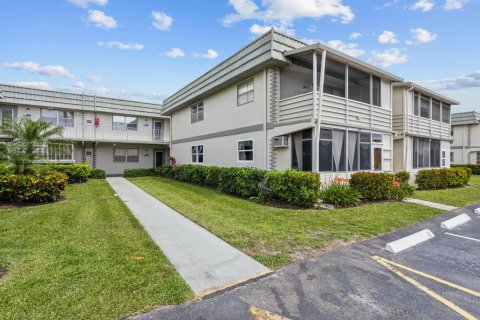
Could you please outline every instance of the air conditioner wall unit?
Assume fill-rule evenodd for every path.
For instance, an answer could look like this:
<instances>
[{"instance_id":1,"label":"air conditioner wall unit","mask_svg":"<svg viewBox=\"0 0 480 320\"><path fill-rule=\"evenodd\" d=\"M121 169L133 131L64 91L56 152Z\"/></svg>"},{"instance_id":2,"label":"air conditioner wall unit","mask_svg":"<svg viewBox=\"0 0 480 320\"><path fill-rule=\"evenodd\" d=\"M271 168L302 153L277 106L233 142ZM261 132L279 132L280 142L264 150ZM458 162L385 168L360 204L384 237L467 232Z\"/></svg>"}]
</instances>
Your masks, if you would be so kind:
<instances>
[{"instance_id":1,"label":"air conditioner wall unit","mask_svg":"<svg viewBox=\"0 0 480 320\"><path fill-rule=\"evenodd\" d=\"M273 138L273 147L275 148L279 148L288 147L288 136L278 136Z\"/></svg>"}]
</instances>

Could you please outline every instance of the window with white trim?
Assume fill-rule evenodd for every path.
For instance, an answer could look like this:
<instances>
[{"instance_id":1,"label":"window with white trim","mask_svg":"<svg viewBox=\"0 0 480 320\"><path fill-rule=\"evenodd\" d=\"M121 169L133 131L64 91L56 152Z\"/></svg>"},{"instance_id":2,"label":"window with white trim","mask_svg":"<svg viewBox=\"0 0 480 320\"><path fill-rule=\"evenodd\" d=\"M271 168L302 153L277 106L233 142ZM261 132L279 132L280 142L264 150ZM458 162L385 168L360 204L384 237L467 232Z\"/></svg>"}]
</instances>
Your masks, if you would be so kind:
<instances>
[{"instance_id":1,"label":"window with white trim","mask_svg":"<svg viewBox=\"0 0 480 320\"><path fill-rule=\"evenodd\" d=\"M72 127L74 126L74 112L72 111L54 110L45 109L41 109L41 121L43 121L51 124L55 126Z\"/></svg>"},{"instance_id":2,"label":"window with white trim","mask_svg":"<svg viewBox=\"0 0 480 320\"><path fill-rule=\"evenodd\" d=\"M446 151L443 151L442 149L441 154L441 166L444 167L446 166Z\"/></svg>"},{"instance_id":3,"label":"window with white trim","mask_svg":"<svg viewBox=\"0 0 480 320\"><path fill-rule=\"evenodd\" d=\"M116 162L126 162L130 163L139 162L139 149L137 148L120 148L114 147L113 153L114 153L113 161Z\"/></svg>"},{"instance_id":4,"label":"window with white trim","mask_svg":"<svg viewBox=\"0 0 480 320\"><path fill-rule=\"evenodd\" d=\"M192 106L191 107L191 123L194 123L199 122L204 120L204 108L203 101Z\"/></svg>"},{"instance_id":5,"label":"window with white trim","mask_svg":"<svg viewBox=\"0 0 480 320\"><path fill-rule=\"evenodd\" d=\"M204 161L204 146L202 145L193 145L191 149L191 155L192 163L203 163Z\"/></svg>"},{"instance_id":6,"label":"window with white trim","mask_svg":"<svg viewBox=\"0 0 480 320\"><path fill-rule=\"evenodd\" d=\"M431 139L425 138L413 138L413 168L419 168L440 167L441 162L440 140Z\"/></svg>"},{"instance_id":7,"label":"window with white trim","mask_svg":"<svg viewBox=\"0 0 480 320\"><path fill-rule=\"evenodd\" d=\"M14 116L14 109L9 107L7 107L3 106L5 107L0 107L0 126L2 126L6 125L11 121L13 120Z\"/></svg>"},{"instance_id":8,"label":"window with white trim","mask_svg":"<svg viewBox=\"0 0 480 320\"><path fill-rule=\"evenodd\" d=\"M442 103L442 122L445 123L450 123L450 105L448 105L444 103Z\"/></svg>"},{"instance_id":9,"label":"window with white trim","mask_svg":"<svg viewBox=\"0 0 480 320\"><path fill-rule=\"evenodd\" d=\"M251 79L237 85L237 106L240 106L248 103L254 101L254 81L255 80Z\"/></svg>"},{"instance_id":10,"label":"window with white trim","mask_svg":"<svg viewBox=\"0 0 480 320\"><path fill-rule=\"evenodd\" d=\"M137 131L138 125L138 119L137 117L125 116L113 115L112 118L112 129L114 130L127 131Z\"/></svg>"},{"instance_id":11,"label":"window with white trim","mask_svg":"<svg viewBox=\"0 0 480 320\"><path fill-rule=\"evenodd\" d=\"M450 162L453 163L454 161L454 153L452 150L450 153Z\"/></svg>"},{"instance_id":12,"label":"window with white trim","mask_svg":"<svg viewBox=\"0 0 480 320\"><path fill-rule=\"evenodd\" d=\"M237 142L238 161L241 162L253 162L254 158L254 141L252 140L242 140Z\"/></svg>"}]
</instances>

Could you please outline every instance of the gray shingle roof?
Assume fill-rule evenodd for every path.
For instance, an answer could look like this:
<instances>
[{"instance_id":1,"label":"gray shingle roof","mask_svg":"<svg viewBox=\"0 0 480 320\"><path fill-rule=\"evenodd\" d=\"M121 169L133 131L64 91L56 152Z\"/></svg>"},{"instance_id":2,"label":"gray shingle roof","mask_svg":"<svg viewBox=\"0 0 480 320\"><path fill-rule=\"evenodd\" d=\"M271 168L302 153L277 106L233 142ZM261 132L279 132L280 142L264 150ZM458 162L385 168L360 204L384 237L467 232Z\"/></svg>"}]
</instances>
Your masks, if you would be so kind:
<instances>
[{"instance_id":1,"label":"gray shingle roof","mask_svg":"<svg viewBox=\"0 0 480 320\"><path fill-rule=\"evenodd\" d=\"M451 126L460 125L476 124L480 123L480 113L475 111L469 111L471 112L467 112L455 113L451 115Z\"/></svg>"}]
</instances>

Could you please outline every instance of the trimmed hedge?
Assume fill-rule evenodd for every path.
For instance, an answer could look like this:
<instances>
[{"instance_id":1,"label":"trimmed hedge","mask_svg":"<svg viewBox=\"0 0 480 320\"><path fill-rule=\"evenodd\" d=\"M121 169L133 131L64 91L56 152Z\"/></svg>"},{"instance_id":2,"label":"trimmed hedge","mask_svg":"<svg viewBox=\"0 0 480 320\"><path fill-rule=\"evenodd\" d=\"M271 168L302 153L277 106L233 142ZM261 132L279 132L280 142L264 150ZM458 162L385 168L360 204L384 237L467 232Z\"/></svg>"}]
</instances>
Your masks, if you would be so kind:
<instances>
[{"instance_id":1,"label":"trimmed hedge","mask_svg":"<svg viewBox=\"0 0 480 320\"><path fill-rule=\"evenodd\" d=\"M451 164L451 168L469 168L471 171L473 175L480 175L480 164Z\"/></svg>"},{"instance_id":2,"label":"trimmed hedge","mask_svg":"<svg viewBox=\"0 0 480 320\"><path fill-rule=\"evenodd\" d=\"M253 168L231 167L221 171L219 175L219 190L223 192L249 198L252 197L258 197L261 193L260 183L265 179L265 171Z\"/></svg>"},{"instance_id":3,"label":"trimmed hedge","mask_svg":"<svg viewBox=\"0 0 480 320\"><path fill-rule=\"evenodd\" d=\"M155 173L154 169L150 169L138 168L139 169L134 168L124 169L124 176L125 178L142 177L147 176L151 176L155 175Z\"/></svg>"},{"instance_id":4,"label":"trimmed hedge","mask_svg":"<svg viewBox=\"0 0 480 320\"><path fill-rule=\"evenodd\" d=\"M105 170L99 169L92 169L89 176L90 179L104 179L106 178L106 174Z\"/></svg>"},{"instance_id":5,"label":"trimmed hedge","mask_svg":"<svg viewBox=\"0 0 480 320\"><path fill-rule=\"evenodd\" d=\"M254 168L233 167L227 168L223 167L186 164L177 166L165 165L156 169L126 169L124 173L124 177L132 177L151 176L156 175L198 185L205 185L219 189L222 192L246 198L255 198L262 200L268 198L281 201L298 206L309 207L313 206L318 200L320 191L320 180L318 174L289 170L282 172L273 171L268 172Z\"/></svg>"},{"instance_id":6,"label":"trimmed hedge","mask_svg":"<svg viewBox=\"0 0 480 320\"><path fill-rule=\"evenodd\" d=\"M410 177L410 173L407 171L399 171L394 174L395 178L401 183L409 183Z\"/></svg>"},{"instance_id":7,"label":"trimmed hedge","mask_svg":"<svg viewBox=\"0 0 480 320\"><path fill-rule=\"evenodd\" d=\"M358 172L357 172L352 175L350 181L350 186L358 191L361 195L364 200L370 201L387 200L391 198L392 189L393 187L394 175L387 173Z\"/></svg>"},{"instance_id":8,"label":"trimmed hedge","mask_svg":"<svg viewBox=\"0 0 480 320\"><path fill-rule=\"evenodd\" d=\"M418 189L422 190L443 189L453 187L459 187L464 185L468 183L470 179L471 172L469 168L439 168L441 169L419 170L417 173L416 178L416 182Z\"/></svg>"},{"instance_id":9,"label":"trimmed hedge","mask_svg":"<svg viewBox=\"0 0 480 320\"><path fill-rule=\"evenodd\" d=\"M35 165L33 169L38 169L38 171L54 171L66 174L68 178L68 183L83 183L87 181L91 173L90 165L86 164L43 164L39 165Z\"/></svg>"},{"instance_id":10,"label":"trimmed hedge","mask_svg":"<svg viewBox=\"0 0 480 320\"><path fill-rule=\"evenodd\" d=\"M68 178L66 174L53 171L44 170L25 175L19 175L7 172L0 173L0 202L9 203L37 203L52 202L58 199L61 193L65 188Z\"/></svg>"}]
</instances>

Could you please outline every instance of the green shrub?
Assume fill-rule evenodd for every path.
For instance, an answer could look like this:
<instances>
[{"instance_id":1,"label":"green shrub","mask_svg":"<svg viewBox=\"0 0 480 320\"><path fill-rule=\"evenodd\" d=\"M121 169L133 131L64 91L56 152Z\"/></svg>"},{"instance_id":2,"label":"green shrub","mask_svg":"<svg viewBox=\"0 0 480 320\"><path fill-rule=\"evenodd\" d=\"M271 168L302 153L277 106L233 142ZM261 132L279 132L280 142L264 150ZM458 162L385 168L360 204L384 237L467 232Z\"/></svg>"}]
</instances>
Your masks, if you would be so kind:
<instances>
[{"instance_id":1,"label":"green shrub","mask_svg":"<svg viewBox=\"0 0 480 320\"><path fill-rule=\"evenodd\" d=\"M468 183L470 178L469 173L469 168L439 168L441 169L419 170L417 173L416 178L416 182L418 189L422 190L443 189L453 187L458 187L464 185Z\"/></svg>"},{"instance_id":2,"label":"green shrub","mask_svg":"<svg viewBox=\"0 0 480 320\"><path fill-rule=\"evenodd\" d=\"M407 171L399 171L394 174L394 177L401 183L408 183L410 179L410 173Z\"/></svg>"},{"instance_id":3,"label":"green shrub","mask_svg":"<svg viewBox=\"0 0 480 320\"><path fill-rule=\"evenodd\" d=\"M129 168L124 170L124 176L125 178L142 177L147 176L151 176L155 175L155 173L154 169L138 168Z\"/></svg>"},{"instance_id":4,"label":"green shrub","mask_svg":"<svg viewBox=\"0 0 480 320\"><path fill-rule=\"evenodd\" d=\"M174 178L175 176L175 167L169 164L164 164L159 168L157 169L160 176L168 178Z\"/></svg>"},{"instance_id":5,"label":"green shrub","mask_svg":"<svg viewBox=\"0 0 480 320\"><path fill-rule=\"evenodd\" d=\"M320 193L320 176L317 174L309 172L303 172L290 169L282 172L278 171L269 171L265 173L265 187L263 192L267 192L267 197L285 202L287 203L304 207L311 207L318 201Z\"/></svg>"},{"instance_id":6,"label":"green shrub","mask_svg":"<svg viewBox=\"0 0 480 320\"><path fill-rule=\"evenodd\" d=\"M42 165L37 165L32 168L41 171L46 170L44 169L58 172L66 174L68 178L68 183L83 183L87 181L89 176L90 176L91 172L90 166L87 164L46 164Z\"/></svg>"},{"instance_id":7,"label":"green shrub","mask_svg":"<svg viewBox=\"0 0 480 320\"><path fill-rule=\"evenodd\" d=\"M414 193L414 188L407 182L401 182L397 185L393 185L390 198L394 200L398 200L400 201L406 199L404 198L412 197Z\"/></svg>"},{"instance_id":8,"label":"green shrub","mask_svg":"<svg viewBox=\"0 0 480 320\"><path fill-rule=\"evenodd\" d=\"M37 203L52 202L58 199L61 193L65 188L68 178L66 174L58 172L46 170L42 170L29 174L18 175L13 173L0 173L0 202L25 203Z\"/></svg>"},{"instance_id":9,"label":"green shrub","mask_svg":"<svg viewBox=\"0 0 480 320\"><path fill-rule=\"evenodd\" d=\"M363 200L372 201L385 200L390 199L391 195L392 188L392 184L394 180L394 175L386 173L358 172L352 174L350 181L350 186L358 191L361 195Z\"/></svg>"},{"instance_id":10,"label":"green shrub","mask_svg":"<svg viewBox=\"0 0 480 320\"><path fill-rule=\"evenodd\" d=\"M260 184L263 180L265 175L265 171L253 168L232 167L230 168L225 168L220 172L219 179L219 189L223 192L239 196L248 198L252 197L256 197L260 195Z\"/></svg>"},{"instance_id":11,"label":"green shrub","mask_svg":"<svg viewBox=\"0 0 480 320\"><path fill-rule=\"evenodd\" d=\"M105 170L101 169L92 169L89 178L92 179L104 179L106 178L106 174Z\"/></svg>"},{"instance_id":12,"label":"green shrub","mask_svg":"<svg viewBox=\"0 0 480 320\"><path fill-rule=\"evenodd\" d=\"M175 178L178 180L195 184L201 185L205 184L207 173L207 167L200 165L188 164L183 165L175 166Z\"/></svg>"},{"instance_id":13,"label":"green shrub","mask_svg":"<svg viewBox=\"0 0 480 320\"><path fill-rule=\"evenodd\" d=\"M329 186L322 189L320 193L320 197L324 203L331 204L336 208L343 207L348 207L357 206L361 201L361 196L359 192L355 189L351 187L346 183L337 182L333 181Z\"/></svg>"},{"instance_id":14,"label":"green shrub","mask_svg":"<svg viewBox=\"0 0 480 320\"><path fill-rule=\"evenodd\" d=\"M472 174L475 175L480 175L480 164L451 164L451 167L454 168L468 168L470 169Z\"/></svg>"},{"instance_id":15,"label":"green shrub","mask_svg":"<svg viewBox=\"0 0 480 320\"><path fill-rule=\"evenodd\" d=\"M220 174L223 169L222 167L214 166L208 166L210 167L206 167L206 171L205 184L212 187L218 187L219 185Z\"/></svg>"}]
</instances>

